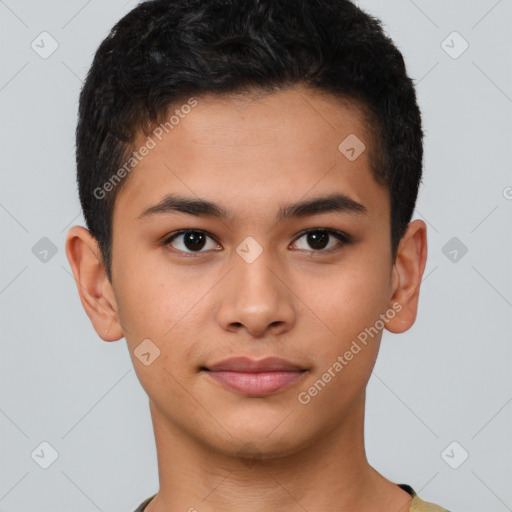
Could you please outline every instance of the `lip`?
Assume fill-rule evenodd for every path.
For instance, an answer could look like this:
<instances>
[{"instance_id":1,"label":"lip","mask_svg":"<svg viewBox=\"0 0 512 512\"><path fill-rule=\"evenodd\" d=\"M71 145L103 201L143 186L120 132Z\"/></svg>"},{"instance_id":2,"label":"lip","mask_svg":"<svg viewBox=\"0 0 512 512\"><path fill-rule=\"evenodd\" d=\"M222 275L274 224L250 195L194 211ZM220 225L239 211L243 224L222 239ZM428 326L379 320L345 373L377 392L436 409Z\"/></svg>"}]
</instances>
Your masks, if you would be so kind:
<instances>
[{"instance_id":1,"label":"lip","mask_svg":"<svg viewBox=\"0 0 512 512\"><path fill-rule=\"evenodd\" d=\"M209 366L207 369L211 371L230 371L252 373L279 371L299 371L307 369L297 364L288 361L277 357L268 357L257 361L247 357L232 357Z\"/></svg>"},{"instance_id":2,"label":"lip","mask_svg":"<svg viewBox=\"0 0 512 512\"><path fill-rule=\"evenodd\" d=\"M299 380L308 370L299 365L280 358L268 357L257 361L246 357L234 357L203 368L208 376L223 385L239 393L255 397L269 395L291 385Z\"/></svg>"}]
</instances>

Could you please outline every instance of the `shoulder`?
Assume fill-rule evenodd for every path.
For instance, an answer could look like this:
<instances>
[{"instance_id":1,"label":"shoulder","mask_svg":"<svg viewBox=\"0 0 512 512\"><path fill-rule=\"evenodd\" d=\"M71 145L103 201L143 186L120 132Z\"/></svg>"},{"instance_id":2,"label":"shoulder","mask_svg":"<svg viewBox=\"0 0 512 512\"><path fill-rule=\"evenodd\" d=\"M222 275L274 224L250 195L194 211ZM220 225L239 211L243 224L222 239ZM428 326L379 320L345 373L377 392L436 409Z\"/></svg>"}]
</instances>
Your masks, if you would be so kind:
<instances>
[{"instance_id":1,"label":"shoulder","mask_svg":"<svg viewBox=\"0 0 512 512\"><path fill-rule=\"evenodd\" d=\"M398 484L401 488L407 492L413 497L409 511L410 512L450 512L450 511L438 505L422 500L417 494L412 487L406 484Z\"/></svg>"},{"instance_id":2,"label":"shoulder","mask_svg":"<svg viewBox=\"0 0 512 512\"><path fill-rule=\"evenodd\" d=\"M149 503L156 495L156 494L152 496L143 501L135 510L134 512L143 512L146 507Z\"/></svg>"}]
</instances>

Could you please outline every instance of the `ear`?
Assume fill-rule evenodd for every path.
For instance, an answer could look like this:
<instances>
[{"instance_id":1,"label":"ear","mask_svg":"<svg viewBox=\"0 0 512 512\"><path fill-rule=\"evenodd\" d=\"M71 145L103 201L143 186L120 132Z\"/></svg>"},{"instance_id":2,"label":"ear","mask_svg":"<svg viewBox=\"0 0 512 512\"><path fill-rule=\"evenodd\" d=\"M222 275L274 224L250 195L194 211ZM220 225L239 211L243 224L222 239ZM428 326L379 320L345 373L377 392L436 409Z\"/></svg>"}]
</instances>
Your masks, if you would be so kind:
<instances>
[{"instance_id":1,"label":"ear","mask_svg":"<svg viewBox=\"0 0 512 512\"><path fill-rule=\"evenodd\" d=\"M398 333L407 331L414 323L416 319L420 287L427 259L427 245L426 224L420 220L415 220L409 224L405 234L400 241L392 271L392 295L389 306L398 313L386 323L386 329L391 332Z\"/></svg>"},{"instance_id":2,"label":"ear","mask_svg":"<svg viewBox=\"0 0 512 512\"><path fill-rule=\"evenodd\" d=\"M116 302L112 286L106 275L97 240L92 235L86 228L79 226L73 226L68 233L66 241L66 254L74 276L81 302L99 337L106 341L115 341L124 336L119 321Z\"/></svg>"}]
</instances>

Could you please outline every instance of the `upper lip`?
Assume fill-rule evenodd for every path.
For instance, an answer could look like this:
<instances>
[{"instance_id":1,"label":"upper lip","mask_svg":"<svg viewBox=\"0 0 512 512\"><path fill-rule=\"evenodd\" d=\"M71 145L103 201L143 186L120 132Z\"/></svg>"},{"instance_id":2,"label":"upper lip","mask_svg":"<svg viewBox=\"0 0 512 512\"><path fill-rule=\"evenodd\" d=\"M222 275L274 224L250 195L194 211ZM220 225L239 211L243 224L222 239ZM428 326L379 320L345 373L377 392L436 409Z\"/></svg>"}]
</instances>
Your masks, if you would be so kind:
<instances>
[{"instance_id":1,"label":"upper lip","mask_svg":"<svg viewBox=\"0 0 512 512\"><path fill-rule=\"evenodd\" d=\"M232 357L204 368L211 371L236 371L252 373L271 371L301 371L306 369L299 365L276 357L268 357L257 361L247 357Z\"/></svg>"}]
</instances>

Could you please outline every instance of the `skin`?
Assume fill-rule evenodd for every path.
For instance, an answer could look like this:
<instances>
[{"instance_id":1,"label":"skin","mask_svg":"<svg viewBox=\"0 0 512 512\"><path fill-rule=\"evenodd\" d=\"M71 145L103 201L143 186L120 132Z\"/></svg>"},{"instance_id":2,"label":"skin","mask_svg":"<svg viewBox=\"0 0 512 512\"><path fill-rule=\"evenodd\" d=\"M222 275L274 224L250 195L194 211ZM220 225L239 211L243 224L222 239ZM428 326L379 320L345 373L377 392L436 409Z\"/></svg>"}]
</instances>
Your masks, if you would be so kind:
<instances>
[{"instance_id":1,"label":"skin","mask_svg":"<svg viewBox=\"0 0 512 512\"><path fill-rule=\"evenodd\" d=\"M411 496L369 466L364 447L365 390L380 348L381 329L307 405L298 402L298 392L307 391L350 346L357 336L398 303L402 308L384 325L389 332L405 332L415 322L421 280L427 257L426 224L419 220L412 221L400 243L395 261L391 260L389 198L386 189L378 185L370 171L369 154L371 142L356 104L341 102L329 94L297 87L258 97L200 96L196 107L136 166L120 191L114 207L112 283L106 277L96 241L81 225L70 228L65 248L84 308L99 336L106 342L126 338L137 376L148 395L158 455L160 491L147 508L148 512L196 510L203 512L224 511L314 510L409 511ZM276 355L309 369L297 382L267 397L252 397L227 389L198 369L240 354L257 359ZM279 206L335 192L343 193L366 207L367 215L350 212L330 212L275 222ZM167 213L138 219L139 214L169 193L210 200L229 210L233 217L223 220L180 213ZM349 234L354 241L345 245L331 235L326 248L314 250L303 230L328 227ZM179 237L165 246L164 239L182 229L204 230L216 238L207 238L199 256ZM337 148L349 134L355 134L367 148L351 162ZM150 338L161 354L147 367L133 353L142 340ZM249 264L235 250L248 235L255 239L263 252ZM140 134L135 147L147 140Z\"/></svg>"}]
</instances>

